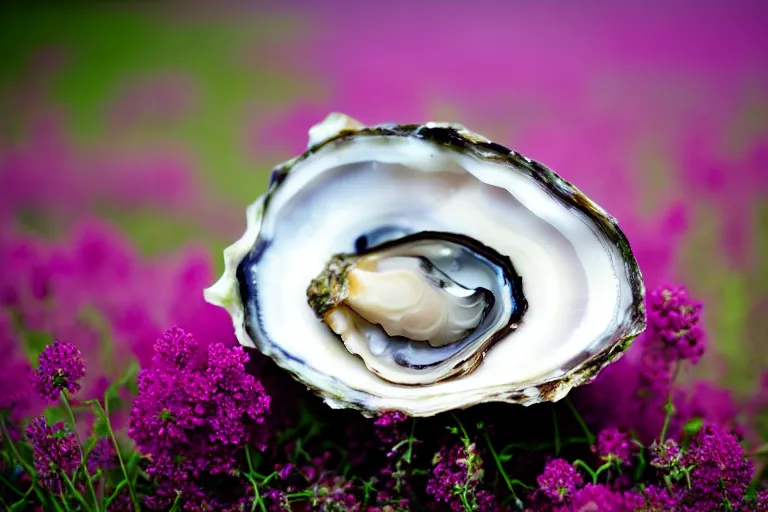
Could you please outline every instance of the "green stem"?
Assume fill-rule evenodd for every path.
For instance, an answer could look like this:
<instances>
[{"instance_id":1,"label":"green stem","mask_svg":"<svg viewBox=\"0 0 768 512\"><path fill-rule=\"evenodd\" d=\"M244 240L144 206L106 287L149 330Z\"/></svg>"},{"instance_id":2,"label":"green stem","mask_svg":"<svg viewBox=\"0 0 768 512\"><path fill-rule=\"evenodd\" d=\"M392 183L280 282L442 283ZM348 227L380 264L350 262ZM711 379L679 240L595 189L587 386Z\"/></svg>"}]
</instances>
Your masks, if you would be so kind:
<instances>
[{"instance_id":1,"label":"green stem","mask_svg":"<svg viewBox=\"0 0 768 512\"><path fill-rule=\"evenodd\" d=\"M252 476L256 474L254 469L250 452L250 447L246 444L245 451L246 459L249 471L246 477L251 483L253 487L255 500L252 505L251 512L252 512L256 509L257 503L261 508L263 512L267 512L266 507L260 496L257 483ZM262 478L263 481L267 481L271 476Z\"/></svg>"},{"instance_id":2,"label":"green stem","mask_svg":"<svg viewBox=\"0 0 768 512\"><path fill-rule=\"evenodd\" d=\"M262 485L266 485L267 484L273 479L279 477L279 473L278 472L274 472L272 473L263 479L262 484Z\"/></svg>"},{"instance_id":3,"label":"green stem","mask_svg":"<svg viewBox=\"0 0 768 512\"><path fill-rule=\"evenodd\" d=\"M666 413L662 429L660 435L660 445L663 445L671 419L675 412L675 408L671 400L671 393L666 403L664 409Z\"/></svg>"},{"instance_id":4,"label":"green stem","mask_svg":"<svg viewBox=\"0 0 768 512\"><path fill-rule=\"evenodd\" d=\"M26 494L21 492L18 488L5 478L4 476L0 475L0 480L6 488L11 490L20 496Z\"/></svg>"},{"instance_id":5,"label":"green stem","mask_svg":"<svg viewBox=\"0 0 768 512\"><path fill-rule=\"evenodd\" d=\"M573 466L576 467L581 467L587 471L590 475L592 477L593 483L597 484L597 475L595 471L587 464L583 461L579 459L578 459L573 462Z\"/></svg>"},{"instance_id":6,"label":"green stem","mask_svg":"<svg viewBox=\"0 0 768 512\"><path fill-rule=\"evenodd\" d=\"M594 443L595 437L590 430L586 424L582 417L576 409L571 400L569 396L564 399L566 403L576 420L579 424L588 440L590 445Z\"/></svg>"},{"instance_id":7,"label":"green stem","mask_svg":"<svg viewBox=\"0 0 768 512\"><path fill-rule=\"evenodd\" d=\"M640 481L643 473L645 469L647 463L645 459L643 447L639 442L635 441L635 442L640 448L637 453L638 459L639 459L639 463L636 469L635 474L635 480Z\"/></svg>"},{"instance_id":8,"label":"green stem","mask_svg":"<svg viewBox=\"0 0 768 512\"><path fill-rule=\"evenodd\" d=\"M499 472L502 476L517 506L521 508L522 503L519 499L513 487L513 484L503 467L503 465L496 451L493 446L489 436L486 431L485 436L487 445L493 457Z\"/></svg>"},{"instance_id":9,"label":"green stem","mask_svg":"<svg viewBox=\"0 0 768 512\"><path fill-rule=\"evenodd\" d=\"M463 436L462 439L466 447L469 443L469 437L467 432L463 426L463 425L456 415L452 413L453 418L454 418L458 425L461 431Z\"/></svg>"},{"instance_id":10,"label":"green stem","mask_svg":"<svg viewBox=\"0 0 768 512\"><path fill-rule=\"evenodd\" d=\"M415 431L416 421L415 417L412 421L411 433L407 440L408 442L408 448L402 458L406 463L410 465L412 461L413 443L415 439Z\"/></svg>"},{"instance_id":11,"label":"green stem","mask_svg":"<svg viewBox=\"0 0 768 512\"><path fill-rule=\"evenodd\" d=\"M312 493L309 491L303 491L303 492L288 494L286 496L287 499L300 498L308 498L312 496Z\"/></svg>"},{"instance_id":12,"label":"green stem","mask_svg":"<svg viewBox=\"0 0 768 512\"><path fill-rule=\"evenodd\" d=\"M0 424L4 438L8 441L12 452L14 456L22 467L30 476L34 477L36 474L33 468L22 458L17 449L7 429L4 416L0 415Z\"/></svg>"},{"instance_id":13,"label":"green stem","mask_svg":"<svg viewBox=\"0 0 768 512\"><path fill-rule=\"evenodd\" d=\"M553 420L553 425L555 441L555 456L559 455L561 447L561 443L557 413L556 409L553 406L552 410L551 408Z\"/></svg>"},{"instance_id":14,"label":"green stem","mask_svg":"<svg viewBox=\"0 0 768 512\"><path fill-rule=\"evenodd\" d=\"M66 395L66 392L62 390L60 393L61 400L64 405L71 422L71 426L76 438L81 458L80 467L83 471L85 475L87 485L93 500L97 511L100 510L98 497L97 496L89 473L87 467L85 454L83 449L83 445L77 429L76 421L74 415L71 405Z\"/></svg>"},{"instance_id":15,"label":"green stem","mask_svg":"<svg viewBox=\"0 0 768 512\"><path fill-rule=\"evenodd\" d=\"M69 505L67 500L62 493L58 493L61 500L62 505L64 506L64 510L67 512L71 512ZM52 493L52 501L56 506L57 510L60 512L61 508ZM86 510L88 510L87 507Z\"/></svg>"},{"instance_id":16,"label":"green stem","mask_svg":"<svg viewBox=\"0 0 768 512\"><path fill-rule=\"evenodd\" d=\"M663 444L666 436L671 419L675 412L675 408L672 402L672 389L671 386L667 394L667 399L664 408L666 414L660 437L660 444ZM676 381L680 368L680 363L678 360L675 364L671 380L672 385Z\"/></svg>"},{"instance_id":17,"label":"green stem","mask_svg":"<svg viewBox=\"0 0 768 512\"><path fill-rule=\"evenodd\" d=\"M668 489L668 490L672 491L672 483L670 475L666 474L663 478Z\"/></svg>"},{"instance_id":18,"label":"green stem","mask_svg":"<svg viewBox=\"0 0 768 512\"><path fill-rule=\"evenodd\" d=\"M113 501L117 498L119 493L122 489L128 482L127 480L123 480L116 486L112 494L109 496L104 504L104 509L107 510Z\"/></svg>"},{"instance_id":19,"label":"green stem","mask_svg":"<svg viewBox=\"0 0 768 512\"><path fill-rule=\"evenodd\" d=\"M119 464L127 485L130 498L135 512L140 512L140 506L122 456L120 450L118 443L110 422L109 415L109 403L108 395L104 394L104 408L98 400L89 401L89 403L96 406L96 410L105 424L116 453Z\"/></svg>"},{"instance_id":20,"label":"green stem","mask_svg":"<svg viewBox=\"0 0 768 512\"><path fill-rule=\"evenodd\" d=\"M460 495L462 503L466 512L470 512L473 510L472 509L469 504L466 496L466 492L464 492L460 494Z\"/></svg>"},{"instance_id":21,"label":"green stem","mask_svg":"<svg viewBox=\"0 0 768 512\"><path fill-rule=\"evenodd\" d=\"M60 471L60 472L68 486L71 492L74 496L83 506L87 510L93 510L88 503L79 491L75 488L74 484L65 471ZM64 501L64 502L66 506L66 501Z\"/></svg>"},{"instance_id":22,"label":"green stem","mask_svg":"<svg viewBox=\"0 0 768 512\"><path fill-rule=\"evenodd\" d=\"M613 464L612 462L607 462L598 468L594 475L594 478L593 483L597 484L597 479L600 474L601 473L606 470L610 468Z\"/></svg>"},{"instance_id":23,"label":"green stem","mask_svg":"<svg viewBox=\"0 0 768 512\"><path fill-rule=\"evenodd\" d=\"M3 437L7 440L13 454L16 459L21 466L30 476L32 480L31 486L34 490L39 499L41 504L45 503L46 501L41 490L37 484L38 480L36 472L21 456L11 437L6 424L4 415L0 414L0 428L2 429Z\"/></svg>"},{"instance_id":24,"label":"green stem","mask_svg":"<svg viewBox=\"0 0 768 512\"><path fill-rule=\"evenodd\" d=\"M245 451L246 459L250 474L255 475L256 473L253 466L250 451L250 447L247 445L245 445Z\"/></svg>"},{"instance_id":25,"label":"green stem","mask_svg":"<svg viewBox=\"0 0 768 512\"><path fill-rule=\"evenodd\" d=\"M27 500L28 500L29 495L33 490L35 486L30 486L26 492L18 501L11 505L9 509L10 512L13 512L29 504Z\"/></svg>"},{"instance_id":26,"label":"green stem","mask_svg":"<svg viewBox=\"0 0 768 512\"><path fill-rule=\"evenodd\" d=\"M249 474L245 474L246 478L251 482L254 492L254 500L251 507L251 512L255 512L257 505L262 509L262 512L267 512L266 507L263 501L260 496L260 493L258 489L258 485L254 478Z\"/></svg>"},{"instance_id":27,"label":"green stem","mask_svg":"<svg viewBox=\"0 0 768 512\"><path fill-rule=\"evenodd\" d=\"M175 512L179 509L179 505L181 494L177 490L177 494L175 499L169 512Z\"/></svg>"}]
</instances>

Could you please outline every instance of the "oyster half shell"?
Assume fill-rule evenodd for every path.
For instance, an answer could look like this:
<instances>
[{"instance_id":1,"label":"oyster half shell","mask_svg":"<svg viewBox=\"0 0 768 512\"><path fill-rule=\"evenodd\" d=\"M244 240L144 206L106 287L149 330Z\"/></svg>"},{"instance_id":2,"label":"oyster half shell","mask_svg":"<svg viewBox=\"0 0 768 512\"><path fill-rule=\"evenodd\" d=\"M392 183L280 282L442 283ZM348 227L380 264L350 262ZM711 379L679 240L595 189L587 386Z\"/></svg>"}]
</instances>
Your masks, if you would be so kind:
<instances>
[{"instance_id":1,"label":"oyster half shell","mask_svg":"<svg viewBox=\"0 0 768 512\"><path fill-rule=\"evenodd\" d=\"M341 114L333 114L311 130L308 151L274 169L268 191L246 210L247 229L243 237L224 251L226 273L204 293L207 300L230 311L239 343L257 348L336 408L351 407L371 416L385 410L400 410L411 416L427 416L492 400L528 405L563 398L571 388L592 380L603 367L616 360L645 328L644 289L641 273L626 238L612 217L547 167L454 124L365 126Z\"/></svg>"}]
</instances>

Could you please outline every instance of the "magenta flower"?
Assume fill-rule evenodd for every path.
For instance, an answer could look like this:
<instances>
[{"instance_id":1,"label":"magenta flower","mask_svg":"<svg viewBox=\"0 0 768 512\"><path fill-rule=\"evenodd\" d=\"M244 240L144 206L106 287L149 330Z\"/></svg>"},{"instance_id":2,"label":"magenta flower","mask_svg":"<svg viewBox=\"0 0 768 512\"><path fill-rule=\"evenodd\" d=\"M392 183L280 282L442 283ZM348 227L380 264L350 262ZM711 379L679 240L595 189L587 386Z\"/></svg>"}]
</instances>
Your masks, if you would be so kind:
<instances>
[{"instance_id":1,"label":"magenta flower","mask_svg":"<svg viewBox=\"0 0 768 512\"><path fill-rule=\"evenodd\" d=\"M153 363L158 366L163 366L174 369L184 369L191 363L196 354L198 345L194 337L189 333L176 326L174 326L164 332L154 345L155 354L152 359Z\"/></svg>"},{"instance_id":2,"label":"magenta flower","mask_svg":"<svg viewBox=\"0 0 768 512\"><path fill-rule=\"evenodd\" d=\"M91 475L95 475L99 469L103 472L108 471L117 467L118 463L114 447L110 438L101 436L86 457L86 467Z\"/></svg>"},{"instance_id":3,"label":"magenta flower","mask_svg":"<svg viewBox=\"0 0 768 512\"><path fill-rule=\"evenodd\" d=\"M640 508L640 510L646 510L663 512L675 510L678 501L672 496L667 488L651 485L643 489L644 501L644 508Z\"/></svg>"},{"instance_id":4,"label":"magenta flower","mask_svg":"<svg viewBox=\"0 0 768 512\"><path fill-rule=\"evenodd\" d=\"M623 496L624 506L626 511L646 511L646 499L641 492L633 490L623 492Z\"/></svg>"},{"instance_id":5,"label":"magenta flower","mask_svg":"<svg viewBox=\"0 0 768 512\"><path fill-rule=\"evenodd\" d=\"M81 389L80 381L85 375L85 361L76 346L70 343L55 341L53 345L48 345L39 356L38 368L34 372L32 378L33 386L42 399L52 402L58 400L60 392L67 390L72 395Z\"/></svg>"},{"instance_id":6,"label":"magenta flower","mask_svg":"<svg viewBox=\"0 0 768 512\"><path fill-rule=\"evenodd\" d=\"M274 512L291 511L291 507L284 492L273 489L269 489L264 492L263 497L264 497L268 512Z\"/></svg>"},{"instance_id":7,"label":"magenta flower","mask_svg":"<svg viewBox=\"0 0 768 512\"><path fill-rule=\"evenodd\" d=\"M702 307L702 303L691 300L685 287L662 286L651 292L647 298L648 324L660 337L668 347L674 348L679 359L688 360L696 364L705 351L706 344L700 316Z\"/></svg>"},{"instance_id":8,"label":"magenta flower","mask_svg":"<svg viewBox=\"0 0 768 512\"><path fill-rule=\"evenodd\" d=\"M154 366L139 373L139 393L134 402L128 434L135 442L140 452L150 458L146 471L158 484L156 495L149 500L150 506L162 508L172 502L178 491L184 501L198 501L211 509L222 509L232 504L234 492L227 495L226 487L221 489L221 496L210 496L199 481L207 477L237 475L245 447L263 445L264 419L269 410L270 399L259 382L244 370L248 357L242 347L228 348L220 344L209 345L207 361L197 361L197 341L182 329L175 327L166 331L155 345ZM229 484L243 489L246 483L236 479Z\"/></svg>"},{"instance_id":9,"label":"magenta flower","mask_svg":"<svg viewBox=\"0 0 768 512\"><path fill-rule=\"evenodd\" d=\"M757 493L756 504L756 512L768 512L768 489L765 489Z\"/></svg>"},{"instance_id":10,"label":"magenta flower","mask_svg":"<svg viewBox=\"0 0 768 512\"><path fill-rule=\"evenodd\" d=\"M671 383L671 376L674 363L678 360L676 352L668 347L654 343L646 338L642 341L645 341L643 348L642 358L640 362L640 369L639 373L640 377L641 389L650 391L651 396L657 395L660 396L665 394L669 390Z\"/></svg>"},{"instance_id":11,"label":"magenta flower","mask_svg":"<svg viewBox=\"0 0 768 512\"><path fill-rule=\"evenodd\" d=\"M556 512L578 512L589 511L612 512L626 512L625 500L621 493L616 492L602 485L590 483L573 493L568 504L556 508Z\"/></svg>"},{"instance_id":12,"label":"magenta flower","mask_svg":"<svg viewBox=\"0 0 768 512\"><path fill-rule=\"evenodd\" d=\"M485 512L502 510L494 495L478 488L483 478L483 464L474 442L467 445L457 444L450 447L444 445L435 456L433 463L433 468L427 484L426 492L431 495L434 500L447 504L451 510L458 512L465 510L462 496L466 498L473 510L479 510Z\"/></svg>"},{"instance_id":13,"label":"magenta flower","mask_svg":"<svg viewBox=\"0 0 768 512\"><path fill-rule=\"evenodd\" d=\"M398 442L403 435L399 428L401 423L407 421L408 416L399 411L388 411L379 416L374 422L374 432L381 442L386 445L393 445ZM394 456L395 452L390 451L388 456Z\"/></svg>"},{"instance_id":14,"label":"magenta flower","mask_svg":"<svg viewBox=\"0 0 768 512\"><path fill-rule=\"evenodd\" d=\"M467 474L467 467L464 448L461 444L456 444L451 447L443 446L436 455L433 462L434 466L426 489L429 494L438 502L451 504L452 508L454 501L461 505L457 492L464 484Z\"/></svg>"},{"instance_id":15,"label":"magenta flower","mask_svg":"<svg viewBox=\"0 0 768 512\"><path fill-rule=\"evenodd\" d=\"M34 419L27 425L26 436L33 448L33 453L35 472L44 486L57 493L63 490L64 480L60 477L61 471L71 477L73 472L80 464L80 455L75 434L68 430L62 422L49 426L44 417L40 416Z\"/></svg>"},{"instance_id":16,"label":"magenta flower","mask_svg":"<svg viewBox=\"0 0 768 512\"><path fill-rule=\"evenodd\" d=\"M290 463L288 464L279 464L275 465L275 470L278 474L279 478L283 480L287 480L290 475L295 469L295 465Z\"/></svg>"},{"instance_id":17,"label":"magenta flower","mask_svg":"<svg viewBox=\"0 0 768 512\"><path fill-rule=\"evenodd\" d=\"M381 415L374 421L374 425L383 427L393 425L406 421L408 418L408 416L400 411L387 411Z\"/></svg>"},{"instance_id":18,"label":"magenta flower","mask_svg":"<svg viewBox=\"0 0 768 512\"><path fill-rule=\"evenodd\" d=\"M542 474L537 477L537 481L540 491L551 501L557 503L563 502L575 493L583 484L583 478L574 467L571 463L561 458L551 460L547 463Z\"/></svg>"},{"instance_id":19,"label":"magenta flower","mask_svg":"<svg viewBox=\"0 0 768 512\"><path fill-rule=\"evenodd\" d=\"M598 455L604 461L615 461L621 464L630 464L634 446L630 436L616 428L608 428L600 432L597 438L596 444L592 447L592 451Z\"/></svg>"},{"instance_id":20,"label":"magenta flower","mask_svg":"<svg viewBox=\"0 0 768 512\"><path fill-rule=\"evenodd\" d=\"M685 491L684 502L688 510L716 510L727 502L733 507L738 507L750 482L753 471L753 464L746 456L742 447L734 435L724 429L707 424L695 437L683 460L685 466L695 466L691 474L692 489Z\"/></svg>"}]
</instances>

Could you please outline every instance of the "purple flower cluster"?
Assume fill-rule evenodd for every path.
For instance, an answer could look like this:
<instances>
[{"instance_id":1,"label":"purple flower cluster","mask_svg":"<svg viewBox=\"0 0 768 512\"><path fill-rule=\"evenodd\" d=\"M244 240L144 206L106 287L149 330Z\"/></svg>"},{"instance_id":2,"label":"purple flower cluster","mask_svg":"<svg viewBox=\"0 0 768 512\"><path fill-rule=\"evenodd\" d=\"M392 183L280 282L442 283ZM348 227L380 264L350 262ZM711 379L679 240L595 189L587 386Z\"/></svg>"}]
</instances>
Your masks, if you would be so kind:
<instances>
[{"instance_id":1,"label":"purple flower cluster","mask_svg":"<svg viewBox=\"0 0 768 512\"><path fill-rule=\"evenodd\" d=\"M663 286L652 291L647 298L648 310L648 322L651 329L656 332L667 347L675 350L678 360L688 360L695 364L704 353L706 346L704 331L701 325L701 315L702 303L691 300L685 287Z\"/></svg>"},{"instance_id":2,"label":"purple flower cluster","mask_svg":"<svg viewBox=\"0 0 768 512\"><path fill-rule=\"evenodd\" d=\"M56 493L62 492L65 480L62 476L62 472L70 477L74 471L80 464L80 454L75 434L67 429L62 421L49 427L44 417L40 416L34 419L27 425L26 436L33 448L34 467L38 477L44 486Z\"/></svg>"},{"instance_id":3,"label":"purple flower cluster","mask_svg":"<svg viewBox=\"0 0 768 512\"><path fill-rule=\"evenodd\" d=\"M705 351L706 343L701 321L702 303L691 300L685 287L676 287L665 285L652 290L646 298L648 317L648 329L642 339L642 357L640 373L642 387L651 395L663 395L668 392L672 383L673 370L678 363L686 360L696 364Z\"/></svg>"},{"instance_id":4,"label":"purple flower cluster","mask_svg":"<svg viewBox=\"0 0 768 512\"><path fill-rule=\"evenodd\" d=\"M167 325L183 325L200 336L204 342L215 341L234 343L231 322L226 312L205 302L199 290L213 280L213 266L207 251L192 246L171 257L164 255L145 260L123 233L104 221L83 220L67 237L53 241L35 236L15 234L8 230L0 240L0 266L4 274L0 282L0 351L7 371L0 378L0 402L13 402L28 415L38 414L41 408L33 396L23 397L17 392L11 395L5 390L22 388L15 383L28 379L29 365L21 346L29 334L49 336L75 344L93 367L80 382L79 396L89 398L100 395L103 390L102 382L111 380L134 359L147 366L153 354L152 343ZM104 341L110 342L110 357L105 359ZM47 393L53 386L53 382L39 383Z\"/></svg>"},{"instance_id":5,"label":"purple flower cluster","mask_svg":"<svg viewBox=\"0 0 768 512\"><path fill-rule=\"evenodd\" d=\"M41 398L53 402L58 400L61 392L65 390L74 395L81 388L80 381L85 375L85 361L76 346L71 343L55 341L52 345L48 345L40 355L38 367L34 372L32 378L34 388Z\"/></svg>"},{"instance_id":6,"label":"purple flower cluster","mask_svg":"<svg viewBox=\"0 0 768 512\"><path fill-rule=\"evenodd\" d=\"M681 500L685 510L693 511L704 510L716 510L728 503L733 510L740 510L745 491L751 480L753 471L753 464L745 455L743 448L733 434L724 429L707 425L697 434L683 458L682 465L694 467L691 476L692 488L683 490Z\"/></svg>"},{"instance_id":7,"label":"purple flower cluster","mask_svg":"<svg viewBox=\"0 0 768 512\"><path fill-rule=\"evenodd\" d=\"M106 437L100 437L96 442L90 452L86 454L86 464L89 474L94 475L100 470L104 472L114 469L118 466L115 450L111 440Z\"/></svg>"},{"instance_id":8,"label":"purple flower cluster","mask_svg":"<svg viewBox=\"0 0 768 512\"><path fill-rule=\"evenodd\" d=\"M677 500L666 487L654 485L647 485L642 491L642 493L645 504L643 508L639 508L639 510L645 510L662 512L673 511L679 502Z\"/></svg>"},{"instance_id":9,"label":"purple flower cluster","mask_svg":"<svg viewBox=\"0 0 768 512\"><path fill-rule=\"evenodd\" d=\"M310 495L309 500L310 510L353 512L357 512L362 510L362 506L359 500L353 492L354 486L352 481L340 475L335 474L331 472L322 472L319 477L310 487Z\"/></svg>"},{"instance_id":10,"label":"purple flower cluster","mask_svg":"<svg viewBox=\"0 0 768 512\"><path fill-rule=\"evenodd\" d=\"M603 461L610 462L615 462L626 465L630 464L632 455L634 450L634 445L630 436L616 428L609 428L601 431L597 438L596 444L592 447L592 451L598 455Z\"/></svg>"},{"instance_id":11,"label":"purple flower cluster","mask_svg":"<svg viewBox=\"0 0 768 512\"><path fill-rule=\"evenodd\" d=\"M538 476L537 481L541 493L549 500L555 503L563 502L575 493L577 489L583 485L583 478L573 466L573 465L566 460L561 458L551 460L547 463L542 474Z\"/></svg>"},{"instance_id":12,"label":"purple flower cluster","mask_svg":"<svg viewBox=\"0 0 768 512\"><path fill-rule=\"evenodd\" d=\"M696 340L695 345L703 351L705 338L701 332L701 304L691 300L683 287L661 286L648 293L647 300L649 327L639 338L626 357L605 369L591 385L584 388L576 395L580 412L598 429L615 428L631 433L642 443L650 445L658 435L666 418L665 404L670 400L676 413L669 419L668 432L674 438L687 422L696 418L721 426L733 426L737 412L741 410L730 391L709 382L696 382L685 385L676 384L674 377L686 369L687 364L695 362L697 358L690 359L690 354L677 346L681 343ZM687 323L690 336L674 338L669 326Z\"/></svg>"},{"instance_id":13,"label":"purple flower cluster","mask_svg":"<svg viewBox=\"0 0 768 512\"><path fill-rule=\"evenodd\" d=\"M482 483L484 473L483 462L477 450L476 443L465 442L464 444L444 445L433 458L433 467L425 490L435 501L447 504L452 511L474 510L482 512L489 512L503 510L494 495L486 490L477 488Z\"/></svg>"},{"instance_id":14,"label":"purple flower cluster","mask_svg":"<svg viewBox=\"0 0 768 512\"><path fill-rule=\"evenodd\" d=\"M649 393L639 373L623 375L634 388L627 401L604 395L613 409L634 406L635 415L601 416L605 422L590 445L592 417L579 420L578 408L552 411L559 421L552 434L559 437L559 450L548 435L551 417L545 406L546 426L540 425L541 414L535 409L515 411L518 429L503 432L498 427L512 411L506 406L480 407L456 414L460 425L473 425L484 434L473 438L461 427L461 441L446 441L438 435L416 440L420 433L446 429L446 416L415 420L398 411L389 411L371 421L329 410L320 403L270 414L270 398L260 381L281 393L281 381L270 381L270 367L261 361L251 366L245 349L214 343L202 349L191 334L174 326L155 341L151 366L140 371L128 432L142 458L133 478L139 486L141 506L148 509L221 510L395 512L409 512L413 503L428 503L427 510L465 512L503 511L512 503L530 512L583 512L593 510L623 512L722 510L749 511L765 509L766 491L758 490L756 501L747 491L754 469L731 426L734 408L731 396L716 387L697 384L689 397L667 379L665 393ZM68 487L63 486L63 473L76 476L81 454L76 435L62 423L50 427L42 417L29 424L26 437L33 449L35 470L42 485L72 498ZM75 346L58 342L45 349L34 377L35 387L47 400L62 390L76 392L85 370L83 358ZM95 426L86 448L86 469L100 480L108 493L118 491L108 510L132 510L132 496L125 487L115 487L123 471L110 438ZM658 333L638 346L646 353L662 346L667 364L682 358ZM655 442L633 439L653 414ZM75 484L87 499L98 499L79 478ZM336 421L345 421L346 429L327 429ZM665 411L663 397L677 405ZM552 445L556 458L541 449ZM9 476L9 467L0 464L0 472ZM698 417L683 430L682 422ZM435 453L431 469L425 463Z\"/></svg>"},{"instance_id":15,"label":"purple flower cluster","mask_svg":"<svg viewBox=\"0 0 768 512\"><path fill-rule=\"evenodd\" d=\"M555 512L580 512L589 511L614 512L626 512L632 509L627 506L625 496L618 492L614 491L603 485L589 483L574 493L570 498L567 504L555 508ZM629 493L629 498L630 506L634 506L637 501L637 496L633 493Z\"/></svg>"},{"instance_id":16,"label":"purple flower cluster","mask_svg":"<svg viewBox=\"0 0 768 512\"><path fill-rule=\"evenodd\" d=\"M387 411L379 416L374 422L375 430L377 436L382 443L393 443L401 434L398 428L398 425L408 420L408 416L400 411Z\"/></svg>"},{"instance_id":17,"label":"purple flower cluster","mask_svg":"<svg viewBox=\"0 0 768 512\"><path fill-rule=\"evenodd\" d=\"M411 490L410 485L410 467L413 445L417 441L413 439L406 439L407 434L400 428L410 418L400 411L387 411L378 417L374 422L374 432L386 454L387 464L378 472L381 479L380 490L378 496L379 500L387 500L392 496L409 495Z\"/></svg>"},{"instance_id":18,"label":"purple flower cluster","mask_svg":"<svg viewBox=\"0 0 768 512\"><path fill-rule=\"evenodd\" d=\"M264 418L269 409L270 399L259 382L244 370L248 357L241 347L228 348L218 343L208 346L207 362L198 361L197 344L192 336L179 328L170 328L155 344L156 353L153 367L143 370L138 377L139 393L133 406L128 434L135 442L140 452L149 459L146 471L158 484L156 496L148 502L153 507L166 507L179 493L185 502L197 502L199 507L218 508L229 502L224 498L213 497L205 492L202 481L218 475L235 475L240 468L246 447L262 447L264 440Z\"/></svg>"},{"instance_id":19,"label":"purple flower cluster","mask_svg":"<svg viewBox=\"0 0 768 512\"><path fill-rule=\"evenodd\" d=\"M581 512L593 510L611 512L631 512L637 510L654 510L650 505L655 502L655 496L645 495L631 489L622 491L606 485L590 483L585 484L583 477L573 465L565 459L558 458L549 461L542 472L537 478L538 488L532 495L534 506L529 510L539 512Z\"/></svg>"}]
</instances>

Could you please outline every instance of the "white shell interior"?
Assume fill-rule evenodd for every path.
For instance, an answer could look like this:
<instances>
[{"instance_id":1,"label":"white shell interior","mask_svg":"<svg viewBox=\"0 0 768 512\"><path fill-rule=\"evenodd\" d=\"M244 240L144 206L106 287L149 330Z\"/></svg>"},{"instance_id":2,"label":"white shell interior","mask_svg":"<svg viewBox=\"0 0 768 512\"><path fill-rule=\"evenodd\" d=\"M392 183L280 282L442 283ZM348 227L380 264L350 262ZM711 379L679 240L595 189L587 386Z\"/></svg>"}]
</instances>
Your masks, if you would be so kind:
<instances>
[{"instance_id":1,"label":"white shell interior","mask_svg":"<svg viewBox=\"0 0 768 512\"><path fill-rule=\"evenodd\" d=\"M227 274L205 293L208 299L230 309L242 344L254 345L242 326L243 315L233 271L259 236L272 242L258 263L260 311L270 342L257 345L310 386L321 389L332 406L355 404L369 410L398 409L418 417L486 401L502 399L497 395L514 390L536 393L535 385L564 374L608 339L633 305L628 273L617 249L583 213L562 203L527 174L412 137L382 137L368 136L332 143L295 165L271 198L262 218L261 200L249 210L249 228L243 238L226 251ZM336 252L352 252L357 235L378 226L395 224L415 230L447 231L467 235L510 257L521 279L529 307L519 328L493 346L477 369L465 376L431 385L411 386L391 384L369 371L358 356L351 355L336 335L316 317L306 302L306 287Z\"/></svg>"}]
</instances>

